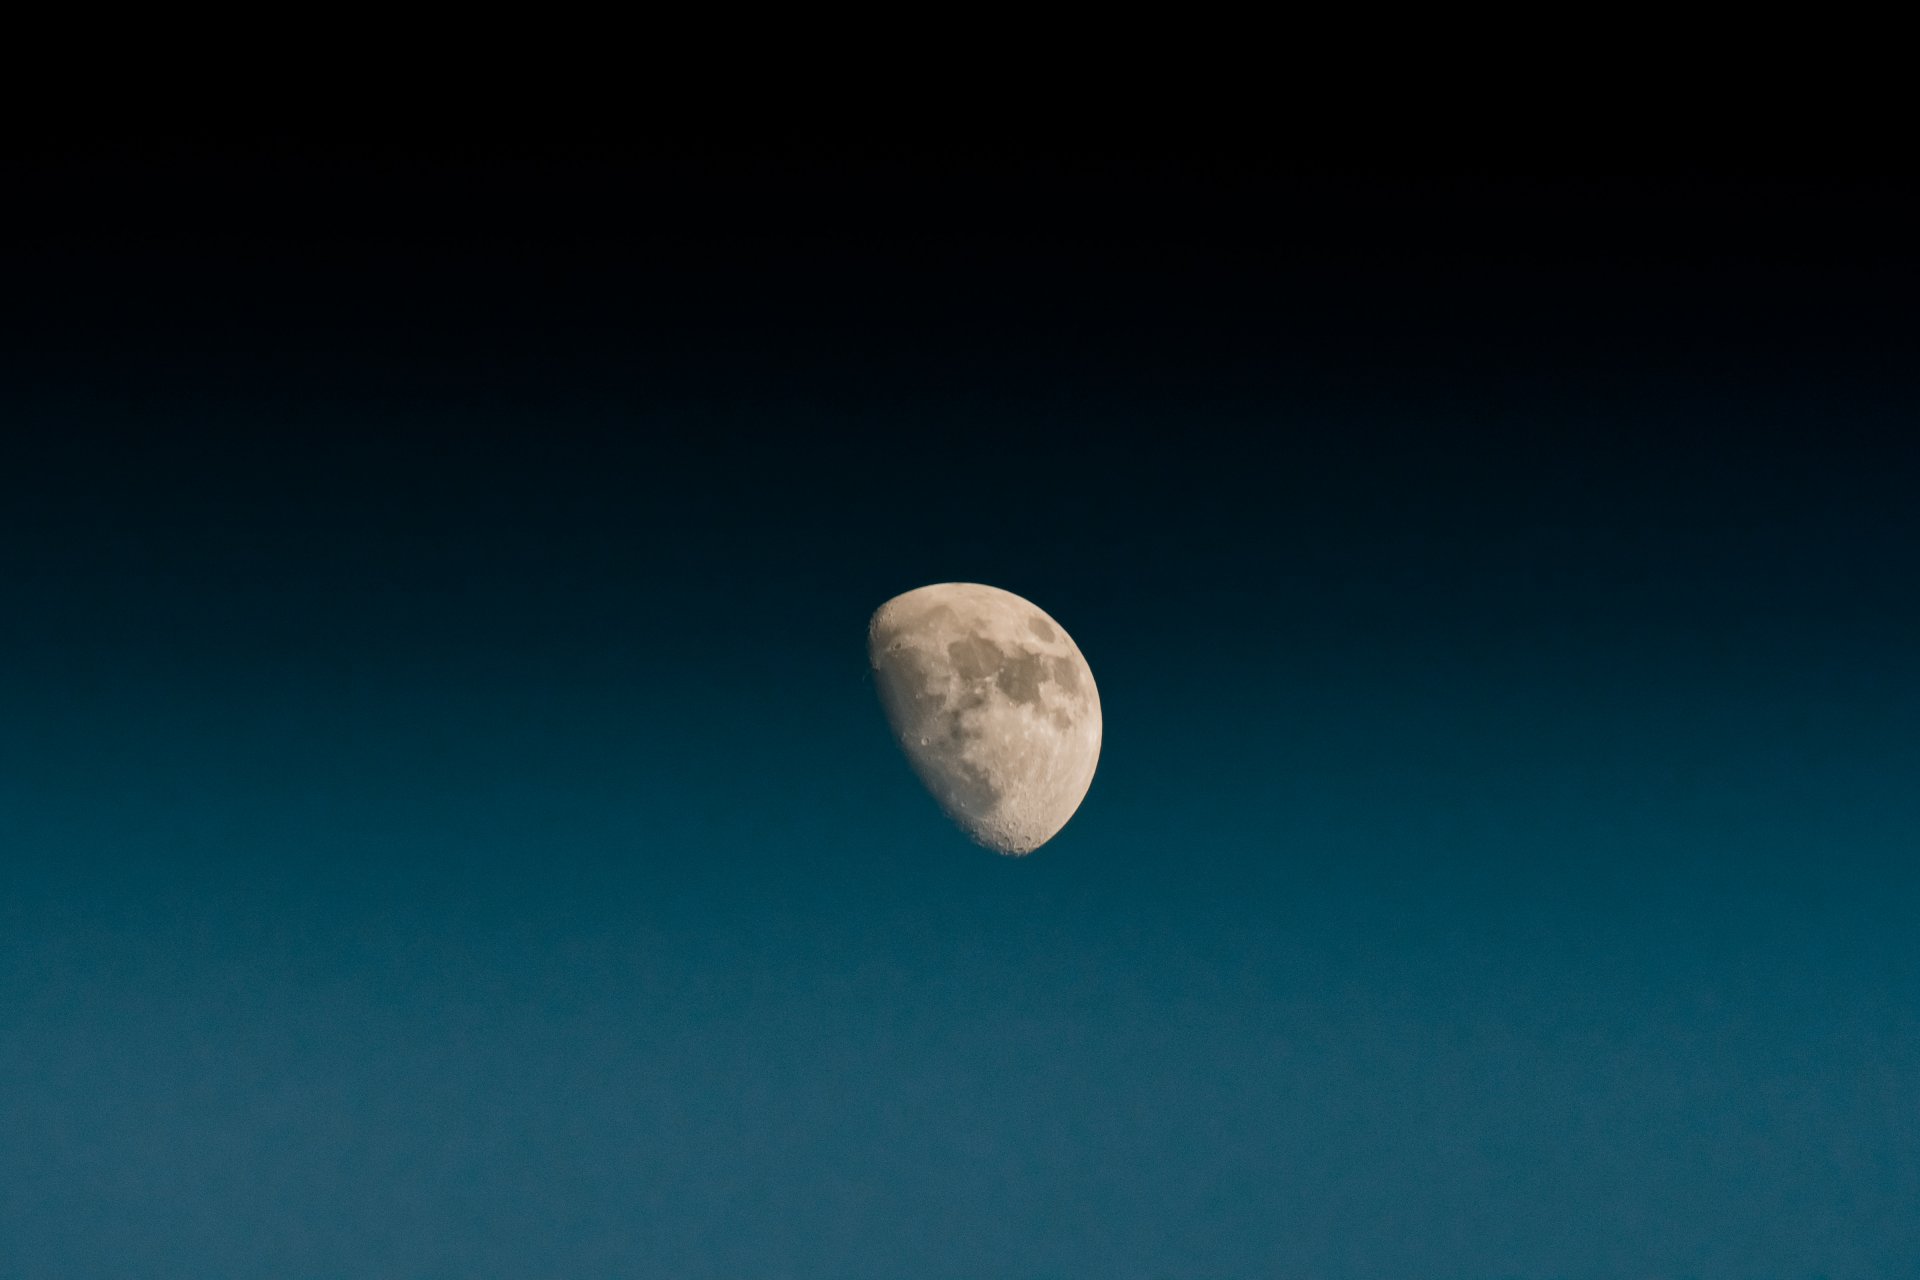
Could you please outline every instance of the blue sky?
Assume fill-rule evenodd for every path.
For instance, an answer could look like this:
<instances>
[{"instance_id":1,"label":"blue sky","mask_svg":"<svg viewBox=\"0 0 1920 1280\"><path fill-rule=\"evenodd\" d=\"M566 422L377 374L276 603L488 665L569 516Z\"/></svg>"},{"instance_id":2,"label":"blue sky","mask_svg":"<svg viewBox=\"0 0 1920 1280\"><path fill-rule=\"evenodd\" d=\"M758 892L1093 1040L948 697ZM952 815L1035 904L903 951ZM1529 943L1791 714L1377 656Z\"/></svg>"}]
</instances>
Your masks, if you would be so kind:
<instances>
[{"instance_id":1,"label":"blue sky","mask_svg":"<svg viewBox=\"0 0 1920 1280\"><path fill-rule=\"evenodd\" d=\"M1162 274L980 242L984 277L875 251L813 315L803 303L843 246L781 248L769 278L729 274L677 337L667 301L703 296L700 271L563 253L472 297L422 303L403 260L326 284L292 240L246 271L211 237L187 248L224 268L178 325L94 318L95 347L23 344L9 397L0 659L0 1276L1786 1276L1898 1274L1920 1250L1920 948L1915 942L1914 453L1881 433L1912 416L1914 385L1888 363L1879 276L1839 270L1759 304L1652 257L1621 279L1547 254L1342 275L1237 250ZM867 613L899 590L960 578L1029 596L1071 629L1099 679L1108 730L1099 774L1078 817L1032 858L997 859L948 827L891 746L864 667ZM127 301L180 269L159 255L93 301ZM1753 249L1714 279L1750 285L1772 261ZM1106 291L1069 304L1053 286L1092 279Z\"/></svg>"}]
</instances>

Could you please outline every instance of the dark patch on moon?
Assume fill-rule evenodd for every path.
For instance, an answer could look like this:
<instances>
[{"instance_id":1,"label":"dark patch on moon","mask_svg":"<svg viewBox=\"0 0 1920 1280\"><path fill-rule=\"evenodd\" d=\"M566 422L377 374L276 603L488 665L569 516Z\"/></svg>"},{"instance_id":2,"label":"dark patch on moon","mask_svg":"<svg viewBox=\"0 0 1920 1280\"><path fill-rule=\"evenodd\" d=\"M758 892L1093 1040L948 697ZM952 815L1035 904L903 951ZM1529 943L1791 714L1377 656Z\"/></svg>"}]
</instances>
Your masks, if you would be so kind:
<instances>
[{"instance_id":1,"label":"dark patch on moon","mask_svg":"<svg viewBox=\"0 0 1920 1280\"><path fill-rule=\"evenodd\" d=\"M1035 614L1029 617L1028 622L1029 629L1036 637L1044 642L1053 642L1056 637L1055 631L1042 616Z\"/></svg>"},{"instance_id":2,"label":"dark patch on moon","mask_svg":"<svg viewBox=\"0 0 1920 1280\"><path fill-rule=\"evenodd\" d=\"M949 705L940 679L924 656L905 648L897 654L905 678L895 692L906 694L913 708L908 733L921 740L920 750L939 764L953 802L965 812L976 817L991 812L1000 801L1001 795L986 771L963 756L969 739L963 719L965 713L987 704L988 692L978 688L964 690ZM955 642L948 652L958 665L961 658L952 651L967 642ZM937 794L935 775L922 771ZM969 650L970 660L979 661L979 653ZM923 767L915 760L916 771Z\"/></svg>"},{"instance_id":3,"label":"dark patch on moon","mask_svg":"<svg viewBox=\"0 0 1920 1280\"><path fill-rule=\"evenodd\" d=\"M1048 679L1048 658L1038 653L1022 650L1007 650L990 640L977 635L970 635L948 643L947 653L955 672L965 681L978 682L990 678L1015 704L1030 704L1039 702L1041 684Z\"/></svg>"},{"instance_id":4,"label":"dark patch on moon","mask_svg":"<svg viewBox=\"0 0 1920 1280\"><path fill-rule=\"evenodd\" d=\"M949 643L946 650L955 670L962 678L970 681L984 679L999 667L1002 659L1001 651L990 641L978 636L967 636Z\"/></svg>"},{"instance_id":5,"label":"dark patch on moon","mask_svg":"<svg viewBox=\"0 0 1920 1280\"><path fill-rule=\"evenodd\" d=\"M1003 664L996 677L998 687L1017 703L1033 703L1039 701L1039 686L1047 678L1044 668L1044 658L1040 654L1022 651L1011 655L1003 655Z\"/></svg>"},{"instance_id":6,"label":"dark patch on moon","mask_svg":"<svg viewBox=\"0 0 1920 1280\"><path fill-rule=\"evenodd\" d=\"M985 770L964 758L960 753L966 738L957 728L958 720L956 716L954 732L950 735L947 748L940 753L948 770L947 783L953 802L965 812L974 816L983 816L993 811L1002 798Z\"/></svg>"},{"instance_id":7,"label":"dark patch on moon","mask_svg":"<svg viewBox=\"0 0 1920 1280\"><path fill-rule=\"evenodd\" d=\"M1053 679L1068 693L1078 693L1080 686L1080 672L1076 663L1070 657L1055 657L1048 660Z\"/></svg>"}]
</instances>

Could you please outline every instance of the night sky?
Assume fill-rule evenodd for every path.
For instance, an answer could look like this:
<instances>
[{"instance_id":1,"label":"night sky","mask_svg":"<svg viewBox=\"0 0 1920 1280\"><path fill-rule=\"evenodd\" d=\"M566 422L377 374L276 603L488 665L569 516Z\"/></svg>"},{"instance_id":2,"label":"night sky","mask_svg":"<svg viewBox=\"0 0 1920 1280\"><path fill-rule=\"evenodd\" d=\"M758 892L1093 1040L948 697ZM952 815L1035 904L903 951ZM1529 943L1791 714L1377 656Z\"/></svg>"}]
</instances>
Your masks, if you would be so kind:
<instances>
[{"instance_id":1,"label":"night sky","mask_svg":"<svg viewBox=\"0 0 1920 1280\"><path fill-rule=\"evenodd\" d=\"M0 1277L825 1277L830 1279L1909 1276L1920 1257L1920 364L1920 196L1891 183L1288 174L1247 155L869 155L496 143L486 148L236 149L131 144L11 160L0 307ZM866 666L866 620L892 594L955 579L1026 595L1072 632L1097 676L1107 724L1100 770L1077 817L1030 858L995 857L948 824L890 741Z\"/></svg>"}]
</instances>

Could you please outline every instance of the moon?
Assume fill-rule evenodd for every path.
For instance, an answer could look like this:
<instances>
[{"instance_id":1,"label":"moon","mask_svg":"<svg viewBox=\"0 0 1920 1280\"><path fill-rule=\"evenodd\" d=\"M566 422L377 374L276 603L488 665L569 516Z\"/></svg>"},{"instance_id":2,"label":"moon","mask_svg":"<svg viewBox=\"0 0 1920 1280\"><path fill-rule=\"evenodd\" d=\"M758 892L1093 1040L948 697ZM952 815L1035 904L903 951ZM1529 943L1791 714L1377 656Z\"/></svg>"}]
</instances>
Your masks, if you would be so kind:
<instances>
[{"instance_id":1,"label":"moon","mask_svg":"<svg viewBox=\"0 0 1920 1280\"><path fill-rule=\"evenodd\" d=\"M975 841L1001 854L1021 857L1055 836L1073 816L1090 787L1098 760L1103 728L1099 696L1090 668L1074 640L1049 614L1014 593L977 583L944 583L925 586L894 597L875 611L869 626L869 655L885 717L914 770L947 815Z\"/></svg>"}]
</instances>

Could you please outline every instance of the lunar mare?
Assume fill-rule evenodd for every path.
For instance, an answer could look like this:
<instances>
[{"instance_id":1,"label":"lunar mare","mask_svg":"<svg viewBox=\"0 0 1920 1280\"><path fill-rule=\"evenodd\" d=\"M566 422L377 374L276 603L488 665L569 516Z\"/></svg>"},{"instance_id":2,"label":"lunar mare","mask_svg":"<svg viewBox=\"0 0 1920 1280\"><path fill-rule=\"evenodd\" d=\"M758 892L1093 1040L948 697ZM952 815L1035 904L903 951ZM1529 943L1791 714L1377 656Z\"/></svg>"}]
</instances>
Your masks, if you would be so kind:
<instances>
[{"instance_id":1,"label":"lunar mare","mask_svg":"<svg viewBox=\"0 0 1920 1280\"><path fill-rule=\"evenodd\" d=\"M951 819L976 841L1002 854L1024 855L1050 839L1071 819L1090 787L1101 745L1102 719L1098 692L1086 660L1064 628L1042 610L1016 594L982 584L944 583L919 588L890 599L871 617L868 651L882 705L893 733L922 782Z\"/></svg>"}]
</instances>

